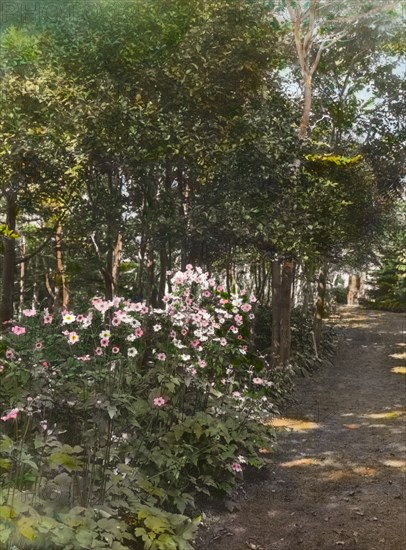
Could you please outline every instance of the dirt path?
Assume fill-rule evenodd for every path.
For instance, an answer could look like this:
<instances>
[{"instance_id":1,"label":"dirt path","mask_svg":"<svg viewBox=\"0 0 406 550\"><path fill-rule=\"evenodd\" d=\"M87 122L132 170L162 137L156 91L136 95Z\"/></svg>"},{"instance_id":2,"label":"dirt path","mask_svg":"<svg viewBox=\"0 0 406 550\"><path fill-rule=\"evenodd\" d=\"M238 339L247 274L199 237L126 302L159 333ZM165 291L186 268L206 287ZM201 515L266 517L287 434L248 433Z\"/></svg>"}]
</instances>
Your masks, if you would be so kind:
<instances>
[{"instance_id":1,"label":"dirt path","mask_svg":"<svg viewBox=\"0 0 406 550\"><path fill-rule=\"evenodd\" d=\"M406 550L406 502L405 498L406 472L406 315L364 311L357 308L346 308L341 311L340 337L335 366L322 368L314 378L302 381L296 397L298 404L290 408L277 423L287 427L279 437L279 449L272 454L265 478L255 484L247 484L245 497L239 500L240 511L233 513L214 513L209 516L208 527L203 530L199 550L325 550L341 548L359 550Z\"/></svg>"}]
</instances>

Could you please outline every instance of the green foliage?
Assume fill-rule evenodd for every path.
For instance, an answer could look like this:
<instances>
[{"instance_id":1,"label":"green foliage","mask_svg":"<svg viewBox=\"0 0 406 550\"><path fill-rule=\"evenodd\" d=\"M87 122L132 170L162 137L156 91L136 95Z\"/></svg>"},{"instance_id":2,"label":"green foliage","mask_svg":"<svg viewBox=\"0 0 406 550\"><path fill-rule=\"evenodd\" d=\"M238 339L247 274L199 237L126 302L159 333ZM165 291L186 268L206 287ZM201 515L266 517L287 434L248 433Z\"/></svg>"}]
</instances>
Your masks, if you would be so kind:
<instances>
[{"instance_id":1,"label":"green foliage","mask_svg":"<svg viewBox=\"0 0 406 550\"><path fill-rule=\"evenodd\" d=\"M406 218L405 216L406 208L404 200L399 200L396 206L396 210L390 214L392 218L387 220L387 224L384 239L381 245L381 259L377 270L373 273L372 288L368 296L367 304L375 308L397 311L406 311L406 259L405 255L406 245L405 229Z\"/></svg>"},{"instance_id":2,"label":"green foliage","mask_svg":"<svg viewBox=\"0 0 406 550\"><path fill-rule=\"evenodd\" d=\"M20 238L20 235L15 231L10 229L7 224L0 224L0 235L9 239L16 239Z\"/></svg>"}]
</instances>

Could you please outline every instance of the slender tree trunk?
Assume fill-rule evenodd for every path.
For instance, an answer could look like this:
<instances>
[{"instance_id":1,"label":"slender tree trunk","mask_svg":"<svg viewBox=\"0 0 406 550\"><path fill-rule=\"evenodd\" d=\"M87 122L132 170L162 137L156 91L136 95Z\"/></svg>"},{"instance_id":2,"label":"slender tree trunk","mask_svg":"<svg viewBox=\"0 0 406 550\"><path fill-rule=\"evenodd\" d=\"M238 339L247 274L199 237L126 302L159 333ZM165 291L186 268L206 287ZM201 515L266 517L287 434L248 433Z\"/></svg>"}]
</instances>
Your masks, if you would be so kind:
<instances>
[{"instance_id":1,"label":"slender tree trunk","mask_svg":"<svg viewBox=\"0 0 406 550\"><path fill-rule=\"evenodd\" d=\"M280 321L281 313L280 309L281 305L281 266L280 261L276 259L272 263L272 339L271 346L272 366L274 367L279 364L280 348Z\"/></svg>"},{"instance_id":2,"label":"slender tree trunk","mask_svg":"<svg viewBox=\"0 0 406 550\"><path fill-rule=\"evenodd\" d=\"M20 318L24 307L25 295L25 282L26 266L26 262L20 262L19 287L19 314ZM23 235L20 239L20 253L21 257L25 257L26 253L26 247L25 238Z\"/></svg>"},{"instance_id":3,"label":"slender tree trunk","mask_svg":"<svg viewBox=\"0 0 406 550\"><path fill-rule=\"evenodd\" d=\"M294 265L293 260L284 260L282 266L281 291L280 323L280 365L283 367L287 366L290 360L291 352L291 329L290 322L291 304L292 288Z\"/></svg>"},{"instance_id":4,"label":"slender tree trunk","mask_svg":"<svg viewBox=\"0 0 406 550\"><path fill-rule=\"evenodd\" d=\"M55 233L55 250L56 264L55 287L55 294L56 298L54 302L54 309L62 308L64 310L68 308L69 300L69 294L66 281L65 267L63 249L63 229L61 224L58 224Z\"/></svg>"},{"instance_id":5,"label":"slender tree trunk","mask_svg":"<svg viewBox=\"0 0 406 550\"><path fill-rule=\"evenodd\" d=\"M110 249L107 254L107 266L102 270L105 282L105 294L107 300L112 300L116 293L116 289L118 281L119 272L119 268L121 260L122 254L122 246L123 246L121 233L117 233L116 238L113 245Z\"/></svg>"},{"instance_id":6,"label":"slender tree trunk","mask_svg":"<svg viewBox=\"0 0 406 550\"><path fill-rule=\"evenodd\" d=\"M3 237L3 245L4 249L2 277L2 289L0 309L0 331L3 327L3 323L13 318L13 298L15 278L15 263L16 259L15 244L15 239L11 238ZM14 231L16 228L16 214L17 210L15 201L16 199L14 194L6 194L6 222L9 229Z\"/></svg>"},{"instance_id":7,"label":"slender tree trunk","mask_svg":"<svg viewBox=\"0 0 406 550\"><path fill-rule=\"evenodd\" d=\"M318 353L320 350L321 338L322 330L322 326L324 315L325 302L326 294L326 286L328 270L328 266L325 262L320 271L319 275L317 291L317 295L316 308L314 322L314 330L315 344Z\"/></svg>"},{"instance_id":8,"label":"slender tree trunk","mask_svg":"<svg viewBox=\"0 0 406 550\"><path fill-rule=\"evenodd\" d=\"M166 273L168 269L168 260L166 248L165 244L162 244L160 250L160 273L159 284L158 299L158 303L159 307L163 307L165 302L161 301L165 294L167 277Z\"/></svg>"},{"instance_id":9,"label":"slender tree trunk","mask_svg":"<svg viewBox=\"0 0 406 550\"><path fill-rule=\"evenodd\" d=\"M302 115L299 128L299 138L303 140L306 138L308 129L311 111L312 101L312 77L309 73L304 76L304 99Z\"/></svg>"},{"instance_id":10,"label":"slender tree trunk","mask_svg":"<svg viewBox=\"0 0 406 550\"><path fill-rule=\"evenodd\" d=\"M155 263L153 246L150 241L147 246L146 270L147 274L146 297L147 304L156 307L157 303L157 294L155 286Z\"/></svg>"},{"instance_id":11,"label":"slender tree trunk","mask_svg":"<svg viewBox=\"0 0 406 550\"><path fill-rule=\"evenodd\" d=\"M144 295L143 288L143 280L145 267L146 255L146 248L147 250L145 232L143 232L141 236L141 241L138 256L138 261L139 261L137 273L134 285L134 299L139 300L143 299Z\"/></svg>"}]
</instances>

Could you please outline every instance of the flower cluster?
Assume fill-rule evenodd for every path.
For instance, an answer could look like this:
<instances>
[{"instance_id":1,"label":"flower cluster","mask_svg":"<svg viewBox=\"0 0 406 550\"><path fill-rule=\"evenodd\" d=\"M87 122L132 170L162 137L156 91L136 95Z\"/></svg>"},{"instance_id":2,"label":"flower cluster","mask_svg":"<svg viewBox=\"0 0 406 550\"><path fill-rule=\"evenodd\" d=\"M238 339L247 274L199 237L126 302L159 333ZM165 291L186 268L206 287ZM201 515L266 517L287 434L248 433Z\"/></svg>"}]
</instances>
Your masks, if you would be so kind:
<instances>
[{"instance_id":1,"label":"flower cluster","mask_svg":"<svg viewBox=\"0 0 406 550\"><path fill-rule=\"evenodd\" d=\"M217 281L201 269L187 266L186 270L171 274L171 291L163 297L164 309L155 309L142 302L135 302L119 297L109 300L98 297L92 298L89 310L84 312L70 310L51 315L49 311L24 310L25 325L11 323L5 355L7 361L0 371L2 377L9 368L15 372L26 367L32 383L38 381L40 395L49 392L43 403L62 402L73 409L80 401L82 394L71 381L80 380L87 385L86 397L111 418L121 417L123 426L121 430L128 429L125 419L136 410L141 416L134 419L133 424L143 430L159 429L163 418L176 419L210 409L215 415L222 416L228 407L236 414L243 414L257 420L273 406L270 391L272 385L263 362L251 349L250 332L254 314L255 296L242 290L228 294ZM0 418L4 421L16 418L20 401L11 399L0 404L0 408L16 407ZM140 404L126 410L122 400L114 401L120 395L128 395ZM236 473L242 470L241 462L236 456L228 470ZM34 392L31 387L21 388L22 400ZM43 416L49 417L52 413L44 409ZM119 432L113 436L120 440Z\"/></svg>"}]
</instances>

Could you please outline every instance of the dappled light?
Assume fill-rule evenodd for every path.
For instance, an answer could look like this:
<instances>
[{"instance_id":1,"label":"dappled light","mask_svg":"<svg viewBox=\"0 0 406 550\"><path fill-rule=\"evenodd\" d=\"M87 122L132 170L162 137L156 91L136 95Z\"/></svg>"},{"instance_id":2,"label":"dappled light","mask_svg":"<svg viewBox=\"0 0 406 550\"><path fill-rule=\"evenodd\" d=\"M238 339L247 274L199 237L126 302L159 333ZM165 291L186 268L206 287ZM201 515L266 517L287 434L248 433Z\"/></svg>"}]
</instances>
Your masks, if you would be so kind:
<instances>
[{"instance_id":1,"label":"dappled light","mask_svg":"<svg viewBox=\"0 0 406 550\"><path fill-rule=\"evenodd\" d=\"M406 352L402 352L404 353L396 353L388 355L392 358L397 359L406 359Z\"/></svg>"},{"instance_id":2,"label":"dappled light","mask_svg":"<svg viewBox=\"0 0 406 550\"><path fill-rule=\"evenodd\" d=\"M286 462L281 463L281 466L287 468L299 467L310 466L323 466L323 467L327 466L326 462L322 460L315 457L309 457L307 458L302 458L293 460Z\"/></svg>"},{"instance_id":3,"label":"dappled light","mask_svg":"<svg viewBox=\"0 0 406 550\"><path fill-rule=\"evenodd\" d=\"M387 411L379 413L373 413L367 414L360 416L363 418L373 419L392 420L402 416L406 414L406 410L395 410L391 411Z\"/></svg>"},{"instance_id":4,"label":"dappled light","mask_svg":"<svg viewBox=\"0 0 406 550\"><path fill-rule=\"evenodd\" d=\"M383 464L388 467L397 468L405 472L406 472L406 460L401 460L390 459L382 461L382 465Z\"/></svg>"},{"instance_id":5,"label":"dappled light","mask_svg":"<svg viewBox=\"0 0 406 550\"><path fill-rule=\"evenodd\" d=\"M283 428L295 432L303 432L320 428L321 424L315 422L302 419L297 419L282 417L277 417L272 419L269 423L272 427Z\"/></svg>"},{"instance_id":6,"label":"dappled light","mask_svg":"<svg viewBox=\"0 0 406 550\"><path fill-rule=\"evenodd\" d=\"M406 367L400 366L399 367L395 367L391 368L391 372L397 374L406 374Z\"/></svg>"}]
</instances>

